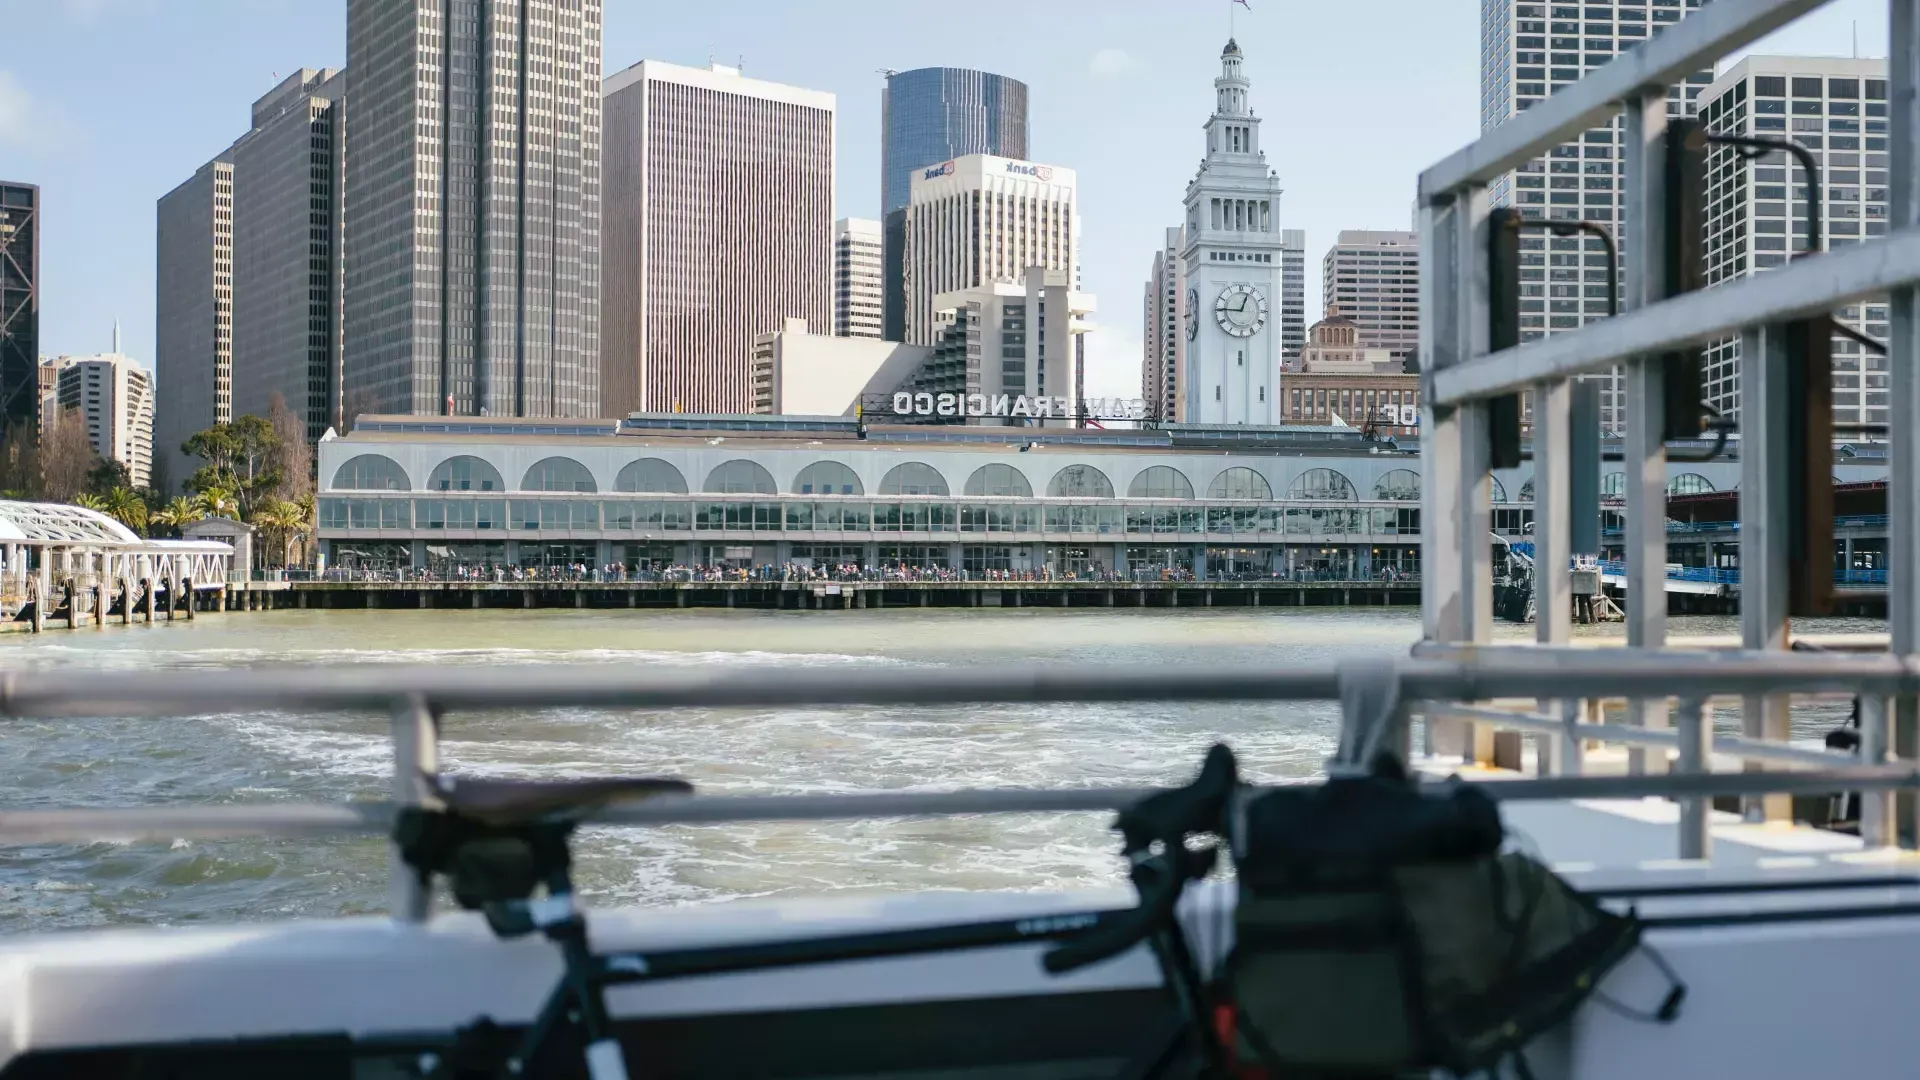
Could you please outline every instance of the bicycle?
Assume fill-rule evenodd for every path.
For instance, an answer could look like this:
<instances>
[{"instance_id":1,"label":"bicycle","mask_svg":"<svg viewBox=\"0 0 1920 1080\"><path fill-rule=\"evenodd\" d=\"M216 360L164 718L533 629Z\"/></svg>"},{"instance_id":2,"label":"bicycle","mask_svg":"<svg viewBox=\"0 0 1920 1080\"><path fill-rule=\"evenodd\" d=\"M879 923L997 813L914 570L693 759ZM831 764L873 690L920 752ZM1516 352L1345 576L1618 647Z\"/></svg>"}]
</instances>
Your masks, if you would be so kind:
<instances>
[{"instance_id":1,"label":"bicycle","mask_svg":"<svg viewBox=\"0 0 1920 1080\"><path fill-rule=\"evenodd\" d=\"M427 886L436 875L448 878L461 907L482 911L494 933L503 940L538 932L560 947L565 970L540 1012L505 1060L494 1060L503 1030L485 1016L458 1030L443 1053L430 1054L420 1073L433 1080L488 1076L535 1077L569 1027L577 1028L589 1080L627 1080L626 1052L614 1034L604 998L607 987L708 975L1045 942L1059 943L1041 958L1045 971L1058 975L1110 958L1146 942L1175 1004L1171 1020L1127 1066L1123 1076L1146 1078L1171 1075L1223 1076L1225 1054L1211 1026L1207 991L1175 912L1187 883L1205 878L1217 861L1217 847L1189 848L1186 836L1216 831L1238 781L1231 754L1217 747L1192 785L1155 794L1122 812L1116 822L1139 901L1134 907L951 924L931 927L706 947L593 953L583 912L573 899L569 838L587 814L610 804L666 794L690 794L692 785L673 779L477 780L429 777L443 808L407 808L399 817L394 835L403 857Z\"/></svg>"}]
</instances>

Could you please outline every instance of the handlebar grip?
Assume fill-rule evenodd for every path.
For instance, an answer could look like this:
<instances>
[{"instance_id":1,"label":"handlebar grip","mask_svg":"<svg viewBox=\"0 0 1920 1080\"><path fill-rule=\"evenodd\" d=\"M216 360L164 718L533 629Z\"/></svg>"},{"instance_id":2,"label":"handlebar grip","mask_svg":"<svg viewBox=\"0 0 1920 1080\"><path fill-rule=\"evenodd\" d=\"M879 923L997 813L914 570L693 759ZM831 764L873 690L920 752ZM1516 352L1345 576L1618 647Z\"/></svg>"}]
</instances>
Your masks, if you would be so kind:
<instances>
[{"instance_id":1,"label":"handlebar grip","mask_svg":"<svg viewBox=\"0 0 1920 1080\"><path fill-rule=\"evenodd\" d=\"M1057 975L1104 960L1124 952L1143 941L1157 925L1172 917L1183 883L1176 878L1159 887L1138 906L1101 922L1092 928L1068 940L1043 955L1041 964L1048 973Z\"/></svg>"}]
</instances>

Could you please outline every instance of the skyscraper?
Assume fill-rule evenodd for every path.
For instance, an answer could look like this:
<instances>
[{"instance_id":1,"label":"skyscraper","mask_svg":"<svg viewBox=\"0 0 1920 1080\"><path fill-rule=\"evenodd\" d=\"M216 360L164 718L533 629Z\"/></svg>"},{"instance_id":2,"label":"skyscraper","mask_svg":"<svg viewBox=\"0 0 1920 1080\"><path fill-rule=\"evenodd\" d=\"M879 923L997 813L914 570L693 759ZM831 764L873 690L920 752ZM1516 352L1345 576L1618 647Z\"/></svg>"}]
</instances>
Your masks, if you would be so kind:
<instances>
[{"instance_id":1,"label":"skyscraper","mask_svg":"<svg viewBox=\"0 0 1920 1080\"><path fill-rule=\"evenodd\" d=\"M1205 124L1206 152L1201 168L1186 189L1185 202L1186 362L1181 381L1185 402L1182 417L1186 423L1272 426L1280 420L1278 381L1285 348L1304 344L1304 232L1281 230L1280 183L1260 145L1261 121L1252 108L1243 52L1231 39L1223 49L1213 112ZM1290 252L1296 268L1291 276L1301 291L1297 313L1285 311Z\"/></svg>"},{"instance_id":2,"label":"skyscraper","mask_svg":"<svg viewBox=\"0 0 1920 1080\"><path fill-rule=\"evenodd\" d=\"M230 150L224 152L158 201L156 247L156 346L155 485L168 494L191 475L195 463L181 451L181 444L194 433L233 419L233 169Z\"/></svg>"},{"instance_id":3,"label":"skyscraper","mask_svg":"<svg viewBox=\"0 0 1920 1080\"><path fill-rule=\"evenodd\" d=\"M987 155L970 155L922 168L913 178L906 220L903 266L906 304L905 341L918 345L934 344L942 313L935 300L943 293L1001 283L1024 282L1031 268L1065 272L1067 288L1078 288L1078 217L1075 173L1069 169Z\"/></svg>"},{"instance_id":4,"label":"skyscraper","mask_svg":"<svg viewBox=\"0 0 1920 1080\"><path fill-rule=\"evenodd\" d=\"M1307 326L1305 300L1306 250L1306 233L1300 229L1283 229L1281 233L1281 305L1280 330L1283 362L1298 359L1307 341Z\"/></svg>"},{"instance_id":5,"label":"skyscraper","mask_svg":"<svg viewBox=\"0 0 1920 1080\"><path fill-rule=\"evenodd\" d=\"M882 104L882 195L884 308L883 333L887 340L904 340L907 315L904 289L905 211L915 170L971 154L987 154L1019 160L1030 159L1027 85L1015 79L979 71L950 68L925 68L889 74Z\"/></svg>"},{"instance_id":6,"label":"skyscraper","mask_svg":"<svg viewBox=\"0 0 1920 1080\"><path fill-rule=\"evenodd\" d=\"M1820 169L1823 246L1832 250L1886 235L1889 209L1888 82L1885 59L1748 56L1721 75L1700 95L1700 112L1709 129L1717 133L1791 139L1808 149ZM1785 265L1793 252L1807 250L1809 226L1805 171L1778 151L1757 161L1741 160L1729 147L1713 149L1706 244L1707 282L1713 286ZM1833 414L1836 423L1883 424L1888 423L1889 359L1842 335L1833 335ZM1725 415L1739 414L1739 339L1715 342L1707 351L1707 400ZM1840 321L1881 341L1889 339L1889 300L1881 295L1834 312Z\"/></svg>"},{"instance_id":7,"label":"skyscraper","mask_svg":"<svg viewBox=\"0 0 1920 1080\"><path fill-rule=\"evenodd\" d=\"M633 410L748 413L753 405L752 368L756 336L782 330L787 318L805 318L811 333L831 332L835 99L831 94L743 77L737 70L717 65L700 69L647 60L606 79L607 154L606 287L601 358L604 415L621 416Z\"/></svg>"},{"instance_id":8,"label":"skyscraper","mask_svg":"<svg viewBox=\"0 0 1920 1080\"><path fill-rule=\"evenodd\" d=\"M440 0L347 0L348 147L345 294L345 410L541 417L591 415L599 410L601 0Z\"/></svg>"},{"instance_id":9,"label":"skyscraper","mask_svg":"<svg viewBox=\"0 0 1920 1080\"><path fill-rule=\"evenodd\" d=\"M833 336L882 338L882 228L878 221L844 217L835 223L833 251Z\"/></svg>"},{"instance_id":10,"label":"skyscraper","mask_svg":"<svg viewBox=\"0 0 1920 1080\"><path fill-rule=\"evenodd\" d=\"M94 356L62 357L55 378L54 400L63 420L81 422L96 453L126 467L132 487L144 487L150 483L155 400L150 372L119 353L116 328L115 353Z\"/></svg>"},{"instance_id":11,"label":"skyscraper","mask_svg":"<svg viewBox=\"0 0 1920 1080\"><path fill-rule=\"evenodd\" d=\"M38 369L39 188L35 185L0 181L0 438L17 425L24 425L30 435L38 431Z\"/></svg>"},{"instance_id":12,"label":"skyscraper","mask_svg":"<svg viewBox=\"0 0 1920 1080\"><path fill-rule=\"evenodd\" d=\"M305 422L307 438L316 443L328 428L342 425L342 255L345 79L335 70L301 69L288 77L253 105L251 130L230 149L233 171L233 312L232 372L233 410L265 417L273 393L283 394L290 410Z\"/></svg>"},{"instance_id":13,"label":"skyscraper","mask_svg":"<svg viewBox=\"0 0 1920 1080\"><path fill-rule=\"evenodd\" d=\"M1579 79L1702 6L1704 0L1591 0L1578 6L1523 0L1481 0L1482 129L1487 131ZM1607 227L1620 240L1618 207L1623 193L1620 120L1607 126L1593 129L1497 180L1489 189L1493 205L1513 205L1529 215L1556 220L1590 220ZM1521 336L1524 341L1576 326L1607 313L1607 270L1603 245L1594 237L1550 238L1538 232L1521 237ZM1684 85L1668 88L1670 115L1692 115L1699 91L1714 79L1711 69L1689 75ZM1618 431L1624 417L1624 384L1617 371L1602 384L1602 427Z\"/></svg>"},{"instance_id":14,"label":"skyscraper","mask_svg":"<svg viewBox=\"0 0 1920 1080\"><path fill-rule=\"evenodd\" d=\"M1184 247L1184 230L1178 226L1166 229L1163 247L1155 253L1143 300L1143 338L1142 393L1148 421L1177 422L1181 420L1182 397L1179 384L1185 358L1184 311L1184 264L1180 253Z\"/></svg>"},{"instance_id":15,"label":"skyscraper","mask_svg":"<svg viewBox=\"0 0 1920 1080\"><path fill-rule=\"evenodd\" d=\"M1357 325L1361 346L1388 350L1396 359L1405 360L1418 355L1418 236L1412 232L1342 230L1323 258L1323 296L1327 314L1343 316Z\"/></svg>"}]
</instances>

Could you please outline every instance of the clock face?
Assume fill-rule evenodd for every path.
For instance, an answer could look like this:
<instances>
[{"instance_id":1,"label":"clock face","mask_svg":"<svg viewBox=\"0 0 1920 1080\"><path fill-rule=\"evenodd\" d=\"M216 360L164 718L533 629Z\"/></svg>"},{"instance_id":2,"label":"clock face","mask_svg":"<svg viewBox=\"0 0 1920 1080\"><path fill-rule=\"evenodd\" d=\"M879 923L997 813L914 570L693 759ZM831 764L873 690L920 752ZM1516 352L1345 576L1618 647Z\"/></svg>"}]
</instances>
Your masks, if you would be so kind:
<instances>
[{"instance_id":1,"label":"clock face","mask_svg":"<svg viewBox=\"0 0 1920 1080\"><path fill-rule=\"evenodd\" d=\"M1250 337L1263 327L1268 317L1268 301L1257 288L1246 284L1234 284L1226 287L1215 302L1214 309L1217 324L1229 335L1242 338Z\"/></svg>"},{"instance_id":2,"label":"clock face","mask_svg":"<svg viewBox=\"0 0 1920 1080\"><path fill-rule=\"evenodd\" d=\"M1197 337L1200 319L1198 310L1199 306L1199 300L1197 289L1190 288L1187 297L1186 324L1186 333L1189 340L1193 340Z\"/></svg>"}]
</instances>

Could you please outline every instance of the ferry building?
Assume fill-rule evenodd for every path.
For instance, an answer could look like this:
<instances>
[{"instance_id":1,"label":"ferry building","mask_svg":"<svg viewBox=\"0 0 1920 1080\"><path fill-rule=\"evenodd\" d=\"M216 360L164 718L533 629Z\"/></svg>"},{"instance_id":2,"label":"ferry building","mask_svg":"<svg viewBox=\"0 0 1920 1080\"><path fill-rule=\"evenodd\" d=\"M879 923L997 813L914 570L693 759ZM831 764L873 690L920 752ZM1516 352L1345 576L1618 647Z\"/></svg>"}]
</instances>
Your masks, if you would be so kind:
<instances>
[{"instance_id":1,"label":"ferry building","mask_svg":"<svg viewBox=\"0 0 1920 1080\"><path fill-rule=\"evenodd\" d=\"M637 415L624 420L565 421L422 417L362 417L351 434L326 438L319 447L319 536L330 565L446 570L482 566L857 565L1052 572L1056 575L1169 571L1206 579L1253 577L1370 579L1418 571L1421 480L1416 452L1368 440L1352 429L1177 425L1150 430L865 426L854 417ZM1495 473L1495 531L1523 537L1531 516L1531 470ZM1675 491L1729 490L1739 481L1737 460L1673 465ZM1839 464L1841 480L1879 479L1885 466Z\"/></svg>"}]
</instances>

